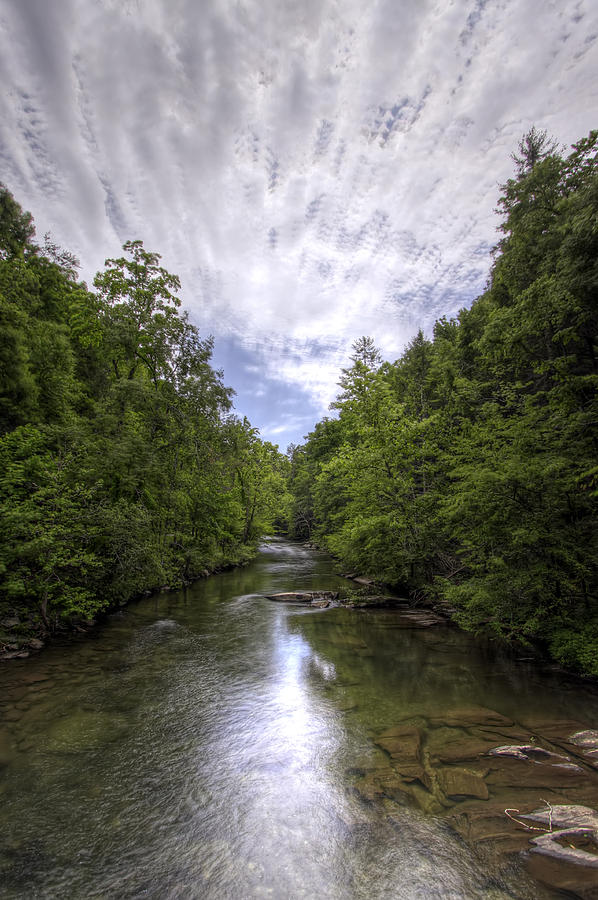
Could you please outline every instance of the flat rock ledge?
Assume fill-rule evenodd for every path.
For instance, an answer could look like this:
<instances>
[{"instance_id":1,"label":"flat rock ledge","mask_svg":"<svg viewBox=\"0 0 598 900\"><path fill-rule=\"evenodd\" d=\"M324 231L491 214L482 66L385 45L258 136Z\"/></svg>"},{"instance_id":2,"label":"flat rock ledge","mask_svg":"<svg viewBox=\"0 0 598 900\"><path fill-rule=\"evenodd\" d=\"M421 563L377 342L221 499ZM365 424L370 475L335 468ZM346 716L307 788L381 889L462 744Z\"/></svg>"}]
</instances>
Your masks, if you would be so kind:
<instances>
[{"instance_id":1,"label":"flat rock ledge","mask_svg":"<svg viewBox=\"0 0 598 900\"><path fill-rule=\"evenodd\" d=\"M418 629L447 624L447 620L428 609L412 608L406 599L384 594L369 595L362 598L340 598L339 591L317 590L310 591L297 591L281 592L262 595L267 599L281 603L305 605L315 608L324 609L331 607L341 607L351 609L391 609L397 612L397 625L404 628L414 628Z\"/></svg>"},{"instance_id":2,"label":"flat rock ledge","mask_svg":"<svg viewBox=\"0 0 598 900\"><path fill-rule=\"evenodd\" d=\"M265 595L266 598L277 602L296 604L310 605L319 608L325 608L332 604L338 604L339 593L334 591L318 590L320 591L305 591L283 592Z\"/></svg>"},{"instance_id":3,"label":"flat rock ledge","mask_svg":"<svg viewBox=\"0 0 598 900\"><path fill-rule=\"evenodd\" d=\"M585 806L564 804L537 810L520 818L539 824L547 830L544 834L538 834L530 839L532 846L527 854L527 866L532 875L551 886L564 891L569 891L583 900L594 900L598 895L598 811Z\"/></svg>"},{"instance_id":4,"label":"flat rock ledge","mask_svg":"<svg viewBox=\"0 0 598 900\"><path fill-rule=\"evenodd\" d=\"M389 810L391 802L416 804L422 811L442 817L465 841L494 860L518 854L533 878L555 890L565 891L584 900L598 900L598 775L594 753L598 748L598 731L584 730L582 723L566 720L515 722L494 709L471 705L465 708L425 709L370 737L378 752L373 765L355 773L352 790L365 806L377 803Z\"/></svg>"},{"instance_id":5,"label":"flat rock ledge","mask_svg":"<svg viewBox=\"0 0 598 900\"><path fill-rule=\"evenodd\" d=\"M264 595L268 599L283 603L308 605L316 608L339 607L354 609L395 609L399 611L404 620L402 624L406 627L428 627L432 625L444 623L446 621L427 610L413 610L408 608L409 604L407 600L384 594L367 596L362 598L340 598L339 591L319 590L295 591L273 593Z\"/></svg>"}]
</instances>

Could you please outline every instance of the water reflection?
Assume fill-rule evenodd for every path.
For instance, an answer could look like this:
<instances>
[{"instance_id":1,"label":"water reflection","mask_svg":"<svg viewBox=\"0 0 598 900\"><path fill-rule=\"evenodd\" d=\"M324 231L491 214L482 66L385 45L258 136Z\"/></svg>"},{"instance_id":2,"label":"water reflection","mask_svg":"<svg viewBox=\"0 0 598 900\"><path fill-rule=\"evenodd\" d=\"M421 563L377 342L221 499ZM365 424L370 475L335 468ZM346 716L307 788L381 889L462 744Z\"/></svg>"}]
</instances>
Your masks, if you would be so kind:
<instances>
[{"instance_id":1,"label":"water reflection","mask_svg":"<svg viewBox=\"0 0 598 900\"><path fill-rule=\"evenodd\" d=\"M263 593L314 587L333 588L339 583L327 557L281 542L271 542L252 566L199 583L187 592L150 598L117 615L94 637L68 647L53 647L34 661L8 666L0 673L0 752L4 765L0 787L0 875L4 897L301 898L490 898L547 896L517 873L511 880L482 864L441 822L393 801L369 807L352 792L353 774L369 767L380 753L371 742L372 733L409 710L470 700L505 706L513 702L504 678L490 681L484 661L458 633L396 631L393 614L303 610L270 603Z\"/></svg>"}]
</instances>

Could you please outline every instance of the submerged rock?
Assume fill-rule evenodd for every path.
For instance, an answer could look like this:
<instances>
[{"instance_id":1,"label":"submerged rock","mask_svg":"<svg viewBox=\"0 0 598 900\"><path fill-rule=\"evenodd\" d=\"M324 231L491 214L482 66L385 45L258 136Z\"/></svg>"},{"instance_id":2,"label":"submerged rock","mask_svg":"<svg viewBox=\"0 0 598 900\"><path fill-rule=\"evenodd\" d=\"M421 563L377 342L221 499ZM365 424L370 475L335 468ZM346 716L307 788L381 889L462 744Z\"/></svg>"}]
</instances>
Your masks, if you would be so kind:
<instances>
[{"instance_id":1,"label":"submerged rock","mask_svg":"<svg viewBox=\"0 0 598 900\"><path fill-rule=\"evenodd\" d=\"M374 743L391 756L393 767L406 782L418 780L424 783L428 780L422 761L422 745L421 732L417 727L406 725L398 725L378 735Z\"/></svg>"},{"instance_id":2,"label":"submerged rock","mask_svg":"<svg viewBox=\"0 0 598 900\"><path fill-rule=\"evenodd\" d=\"M527 867L531 874L540 881L560 891L567 891L584 900L595 900L598 896L598 832L593 828L573 827L539 835L531 839L532 846L527 857Z\"/></svg>"},{"instance_id":3,"label":"submerged rock","mask_svg":"<svg viewBox=\"0 0 598 900\"><path fill-rule=\"evenodd\" d=\"M48 730L46 741L46 749L52 752L79 752L98 747L121 738L126 734L128 726L124 718L100 711L74 710L67 715L55 721Z\"/></svg>"},{"instance_id":4,"label":"submerged rock","mask_svg":"<svg viewBox=\"0 0 598 900\"><path fill-rule=\"evenodd\" d=\"M488 789L481 772L457 767L449 767L437 770L436 775L439 787L448 798L473 797L483 800L487 800L489 796Z\"/></svg>"},{"instance_id":5,"label":"submerged rock","mask_svg":"<svg viewBox=\"0 0 598 900\"><path fill-rule=\"evenodd\" d=\"M473 705L468 707L449 709L444 712L431 714L428 718L431 725L436 725L459 726L467 728L473 726L497 726L499 725L510 726L514 725L512 721L496 711L488 708Z\"/></svg>"}]
</instances>

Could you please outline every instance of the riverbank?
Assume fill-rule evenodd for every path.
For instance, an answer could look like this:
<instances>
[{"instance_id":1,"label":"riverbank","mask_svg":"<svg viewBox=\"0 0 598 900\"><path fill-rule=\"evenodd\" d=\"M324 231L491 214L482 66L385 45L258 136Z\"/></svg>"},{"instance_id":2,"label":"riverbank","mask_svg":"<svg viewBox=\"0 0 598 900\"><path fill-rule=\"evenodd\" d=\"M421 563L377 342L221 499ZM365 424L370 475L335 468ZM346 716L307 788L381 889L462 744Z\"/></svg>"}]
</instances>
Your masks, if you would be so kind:
<instances>
[{"instance_id":1,"label":"riverbank","mask_svg":"<svg viewBox=\"0 0 598 900\"><path fill-rule=\"evenodd\" d=\"M23 660L39 653L56 638L80 637L101 627L114 612L123 609L145 597L167 592L183 590L198 581L248 564L257 554L258 546L246 547L240 549L235 558L203 569L195 578L181 581L172 585L161 585L134 595L124 602L116 602L101 611L92 619L85 619L77 617L58 623L53 631L46 629L41 619L21 618L14 610L0 617L0 661Z\"/></svg>"}]
</instances>

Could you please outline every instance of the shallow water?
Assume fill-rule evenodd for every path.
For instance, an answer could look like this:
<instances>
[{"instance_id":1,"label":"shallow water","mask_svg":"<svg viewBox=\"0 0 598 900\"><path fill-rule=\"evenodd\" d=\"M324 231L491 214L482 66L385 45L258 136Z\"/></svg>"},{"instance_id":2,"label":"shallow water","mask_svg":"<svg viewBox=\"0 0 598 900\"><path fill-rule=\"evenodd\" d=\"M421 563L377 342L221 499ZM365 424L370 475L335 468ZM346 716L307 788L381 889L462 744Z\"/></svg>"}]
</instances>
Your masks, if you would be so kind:
<instances>
[{"instance_id":1,"label":"shallow water","mask_svg":"<svg viewBox=\"0 0 598 900\"><path fill-rule=\"evenodd\" d=\"M373 734L411 715L479 704L521 721L526 716L581 717L588 727L598 726L598 695L594 688L498 652L447 625L425 630L399 628L395 611L315 610L279 605L260 596L264 592L341 586L328 557L282 541L269 541L251 566L202 581L185 592L159 595L132 605L82 641L49 648L36 658L6 663L0 670L0 842L0 896L12 898L422 898L539 898L556 896L530 880L520 868L481 860L442 820L391 800L367 806L351 788L356 776L383 754L372 742Z\"/></svg>"}]
</instances>

